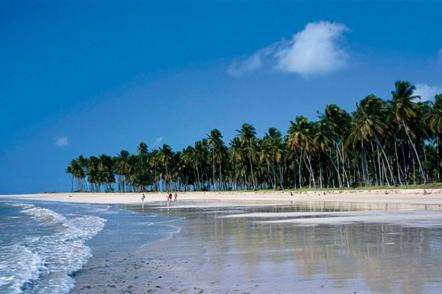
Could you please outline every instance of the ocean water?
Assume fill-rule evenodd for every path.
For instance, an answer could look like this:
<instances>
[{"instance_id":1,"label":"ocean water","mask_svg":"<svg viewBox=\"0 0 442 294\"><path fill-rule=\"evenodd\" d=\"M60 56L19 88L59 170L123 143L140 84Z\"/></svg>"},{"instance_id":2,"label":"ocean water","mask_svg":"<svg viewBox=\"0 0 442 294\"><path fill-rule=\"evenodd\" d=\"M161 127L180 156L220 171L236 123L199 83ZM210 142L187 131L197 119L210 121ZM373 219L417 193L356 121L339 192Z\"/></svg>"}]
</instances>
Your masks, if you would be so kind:
<instances>
[{"instance_id":1,"label":"ocean water","mask_svg":"<svg viewBox=\"0 0 442 294\"><path fill-rule=\"evenodd\" d=\"M306 204L245 206L237 202L222 208L217 203L181 201L165 207L162 203L146 205L145 210L138 206L71 204L43 202L22 202L0 199L0 293L170 293L175 292L194 293L440 293L442 286L442 211L411 210L407 211L386 210L362 211L355 207L341 207Z\"/></svg>"},{"instance_id":2,"label":"ocean water","mask_svg":"<svg viewBox=\"0 0 442 294\"><path fill-rule=\"evenodd\" d=\"M137 211L136 209L129 210L119 206L56 203L44 202L30 202L17 201L2 199L0 203L0 293L67 293L73 290L76 282L75 276L83 270L86 263L94 256L104 257L113 251L126 252L147 244L168 238L173 234L179 231L180 227L175 224L169 223L179 219L160 216L152 212Z\"/></svg>"}]
</instances>

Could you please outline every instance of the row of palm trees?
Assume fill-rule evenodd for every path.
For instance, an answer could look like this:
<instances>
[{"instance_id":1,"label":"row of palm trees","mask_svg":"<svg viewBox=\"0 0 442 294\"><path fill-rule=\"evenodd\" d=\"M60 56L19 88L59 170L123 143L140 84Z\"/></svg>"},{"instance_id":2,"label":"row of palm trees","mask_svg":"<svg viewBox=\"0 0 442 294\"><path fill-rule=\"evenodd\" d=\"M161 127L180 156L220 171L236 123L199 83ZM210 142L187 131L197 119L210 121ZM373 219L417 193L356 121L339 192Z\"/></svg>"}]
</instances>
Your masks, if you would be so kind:
<instances>
[{"instance_id":1,"label":"row of palm trees","mask_svg":"<svg viewBox=\"0 0 442 294\"><path fill-rule=\"evenodd\" d=\"M149 152L146 143L140 143L136 154L131 154L125 150L115 157L106 155L86 157L80 156L70 162L67 171L72 177L72 189L78 191L122 191L206 190L277 189L308 187L312 188L335 187L340 188L362 186L392 186L440 181L442 177L442 95L436 95L433 102L420 102L414 93L415 87L407 81L397 81L390 100L384 100L374 95L370 95L361 100L352 114L335 105L328 105L315 122L303 116L298 116L291 122L285 135L275 128L270 128L262 138L258 138L254 126L244 123L227 147L220 131L214 128L207 137L175 153L168 144Z\"/></svg>"}]
</instances>

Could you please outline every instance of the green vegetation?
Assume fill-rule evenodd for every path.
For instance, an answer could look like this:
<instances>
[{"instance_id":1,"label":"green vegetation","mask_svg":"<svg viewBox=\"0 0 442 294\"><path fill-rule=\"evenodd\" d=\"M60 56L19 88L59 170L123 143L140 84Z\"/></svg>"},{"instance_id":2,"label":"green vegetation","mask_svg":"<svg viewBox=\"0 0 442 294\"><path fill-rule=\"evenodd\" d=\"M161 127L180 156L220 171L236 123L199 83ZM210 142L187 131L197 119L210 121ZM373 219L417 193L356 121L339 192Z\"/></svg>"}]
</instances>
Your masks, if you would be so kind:
<instances>
[{"instance_id":1,"label":"green vegetation","mask_svg":"<svg viewBox=\"0 0 442 294\"><path fill-rule=\"evenodd\" d=\"M106 155L86 157L81 156L71 161L66 171L72 176L72 189L78 191L122 191L197 190L227 190L307 188L334 188L406 186L424 184L440 181L442 176L442 94L436 95L434 102L417 102L414 93L415 87L407 81L397 81L390 100L386 101L374 95L370 95L361 100L353 113L349 113L335 105L328 105L316 121L311 121L303 116L298 116L290 124L285 137L275 128L270 128L262 138L257 138L254 126L244 123L228 146L224 143L221 131L213 129L207 137L178 152L174 152L169 145L150 151L145 143L139 143L137 154L131 154L123 149L118 156L113 157Z\"/></svg>"}]
</instances>

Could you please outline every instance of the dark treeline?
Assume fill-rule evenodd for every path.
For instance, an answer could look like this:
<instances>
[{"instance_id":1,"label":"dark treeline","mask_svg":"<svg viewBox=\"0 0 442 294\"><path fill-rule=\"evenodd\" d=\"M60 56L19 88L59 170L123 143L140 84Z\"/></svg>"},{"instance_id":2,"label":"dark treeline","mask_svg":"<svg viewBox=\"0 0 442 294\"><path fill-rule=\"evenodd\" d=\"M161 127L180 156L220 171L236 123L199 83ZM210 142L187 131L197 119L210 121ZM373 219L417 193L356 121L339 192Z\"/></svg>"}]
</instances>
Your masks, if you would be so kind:
<instances>
[{"instance_id":1,"label":"dark treeline","mask_svg":"<svg viewBox=\"0 0 442 294\"><path fill-rule=\"evenodd\" d=\"M398 81L389 101L373 95L367 96L358 103L354 112L349 113L335 105L328 105L315 122L299 115L291 122L285 135L275 128L270 128L262 138L257 138L254 126L244 123L229 144L224 143L220 130L213 129L207 137L175 153L168 144L149 152L146 144L140 142L136 155L123 150L116 156L105 155L86 157L81 156L71 161L66 171L72 176L72 189L76 191L121 191L210 190L277 189L307 187L315 188L330 187L342 188L383 185L392 186L440 181L442 174L442 94L436 95L433 102L420 102L414 94L415 87L408 82Z\"/></svg>"}]
</instances>

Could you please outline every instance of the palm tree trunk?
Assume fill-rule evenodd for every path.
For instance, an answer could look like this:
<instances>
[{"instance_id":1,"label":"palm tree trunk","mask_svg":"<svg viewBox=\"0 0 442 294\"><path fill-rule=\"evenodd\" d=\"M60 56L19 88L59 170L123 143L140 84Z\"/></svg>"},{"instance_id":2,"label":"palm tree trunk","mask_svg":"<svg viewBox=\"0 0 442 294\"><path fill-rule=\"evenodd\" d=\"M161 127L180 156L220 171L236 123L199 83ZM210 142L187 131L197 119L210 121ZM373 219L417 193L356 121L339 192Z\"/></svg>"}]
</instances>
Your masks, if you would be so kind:
<instances>
[{"instance_id":1,"label":"palm tree trunk","mask_svg":"<svg viewBox=\"0 0 442 294\"><path fill-rule=\"evenodd\" d=\"M254 175L254 171L253 167L251 151L249 149L248 156L249 162L251 173L251 178L252 184L254 189L256 189L255 179Z\"/></svg>"},{"instance_id":2,"label":"palm tree trunk","mask_svg":"<svg viewBox=\"0 0 442 294\"><path fill-rule=\"evenodd\" d=\"M343 182L346 181L347 188L350 188L349 177L347 173L345 159L343 147L343 144L341 143L340 142L337 146L337 154L339 155L338 159L339 157L341 160L342 176ZM341 146L341 147L339 146L340 144Z\"/></svg>"},{"instance_id":3,"label":"palm tree trunk","mask_svg":"<svg viewBox=\"0 0 442 294\"><path fill-rule=\"evenodd\" d=\"M307 166L310 174L310 178L313 185L313 187L317 188L316 187L316 182L314 172L312 166L311 160L311 156L309 155L307 155L307 164L308 164Z\"/></svg>"},{"instance_id":4,"label":"palm tree trunk","mask_svg":"<svg viewBox=\"0 0 442 294\"><path fill-rule=\"evenodd\" d=\"M284 189L284 176L283 167L282 169L281 165L279 165L278 168L279 177L280 187L283 191Z\"/></svg>"},{"instance_id":5,"label":"palm tree trunk","mask_svg":"<svg viewBox=\"0 0 442 294\"><path fill-rule=\"evenodd\" d=\"M224 187L222 175L222 163L220 160L219 165L219 169L218 173L219 171L218 180L220 186L221 184L221 189L225 188Z\"/></svg>"},{"instance_id":6,"label":"palm tree trunk","mask_svg":"<svg viewBox=\"0 0 442 294\"><path fill-rule=\"evenodd\" d=\"M302 186L302 166L303 154L303 150L301 147L300 154L300 155L298 163L298 183L300 189Z\"/></svg>"},{"instance_id":7,"label":"palm tree trunk","mask_svg":"<svg viewBox=\"0 0 442 294\"><path fill-rule=\"evenodd\" d=\"M411 145L416 157L421 175L422 178L424 183L426 182L426 178L421 161L419 156L415 145L411 139L411 137L409 133L408 127L406 126L404 122L402 123L405 130L405 132Z\"/></svg>"},{"instance_id":8,"label":"palm tree trunk","mask_svg":"<svg viewBox=\"0 0 442 294\"><path fill-rule=\"evenodd\" d=\"M214 158L212 158L212 189L216 190L214 189L216 188L215 185L215 162ZM213 157L213 155L211 156Z\"/></svg>"},{"instance_id":9,"label":"palm tree trunk","mask_svg":"<svg viewBox=\"0 0 442 294\"><path fill-rule=\"evenodd\" d=\"M397 175L397 179L400 185L404 184L402 183L401 172L399 160L397 149L397 144L396 139L394 139L394 143L395 157L396 161ZM397 185L397 182L396 183Z\"/></svg>"},{"instance_id":10,"label":"palm tree trunk","mask_svg":"<svg viewBox=\"0 0 442 294\"><path fill-rule=\"evenodd\" d=\"M330 161L331 161L334 168L335 169L338 181L338 185L341 189L342 185L342 183L340 175L339 167L336 165L340 163L338 163L336 164L333 159L331 153L332 155L332 150L330 150L329 153L330 153L329 155Z\"/></svg>"},{"instance_id":11,"label":"palm tree trunk","mask_svg":"<svg viewBox=\"0 0 442 294\"><path fill-rule=\"evenodd\" d=\"M438 170L439 176L438 174L439 181L442 181L442 133L438 133Z\"/></svg>"},{"instance_id":12,"label":"palm tree trunk","mask_svg":"<svg viewBox=\"0 0 442 294\"><path fill-rule=\"evenodd\" d=\"M379 140L377 136L375 134L375 140L377 145L381 150L382 155L384 156L384 159L387 165L387 167L390 173L390 176L393 183L394 179L394 176L393 171L387 156L384 149ZM395 148L396 146L396 141L395 143ZM398 174L399 175L399 179L400 179L400 175ZM396 152L396 156L397 158L397 154ZM395 149L396 151L396 148Z\"/></svg>"}]
</instances>

